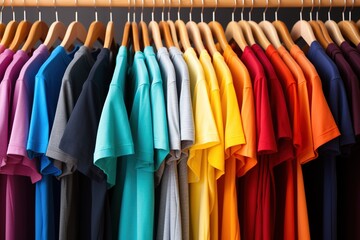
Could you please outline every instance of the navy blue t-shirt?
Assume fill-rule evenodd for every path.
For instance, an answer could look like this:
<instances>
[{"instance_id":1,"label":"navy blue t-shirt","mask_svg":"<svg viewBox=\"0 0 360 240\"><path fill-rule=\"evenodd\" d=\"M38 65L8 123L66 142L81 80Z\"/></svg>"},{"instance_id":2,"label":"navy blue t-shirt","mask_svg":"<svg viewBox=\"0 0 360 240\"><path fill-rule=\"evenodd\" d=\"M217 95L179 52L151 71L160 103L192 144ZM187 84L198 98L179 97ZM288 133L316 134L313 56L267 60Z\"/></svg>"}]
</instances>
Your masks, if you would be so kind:
<instances>
[{"instance_id":1,"label":"navy blue t-shirt","mask_svg":"<svg viewBox=\"0 0 360 240\"><path fill-rule=\"evenodd\" d=\"M315 40L310 47L307 56L315 67L322 81L323 92L341 134L340 136L325 144L319 150L319 158L304 166L304 176L306 195L308 207L309 217L311 235L313 239L337 239L337 189L336 166L336 156L340 155L342 152L347 153L348 147L355 143L355 138L345 88L339 72L336 65L326 54L319 43ZM319 198L319 193L323 193L323 199Z\"/></svg>"}]
</instances>

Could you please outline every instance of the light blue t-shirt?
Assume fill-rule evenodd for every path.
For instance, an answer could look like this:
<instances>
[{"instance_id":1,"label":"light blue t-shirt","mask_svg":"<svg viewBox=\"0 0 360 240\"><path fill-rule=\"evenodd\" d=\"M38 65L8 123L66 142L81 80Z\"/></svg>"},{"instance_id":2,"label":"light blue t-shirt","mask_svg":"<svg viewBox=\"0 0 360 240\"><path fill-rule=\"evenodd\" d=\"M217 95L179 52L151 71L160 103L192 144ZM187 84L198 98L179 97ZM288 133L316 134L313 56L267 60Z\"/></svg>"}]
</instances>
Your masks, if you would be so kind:
<instances>
[{"instance_id":1,"label":"light blue t-shirt","mask_svg":"<svg viewBox=\"0 0 360 240\"><path fill-rule=\"evenodd\" d=\"M109 187L115 186L116 181L116 173L118 157L134 153L134 147L126 108L124 100L125 83L127 82L126 76L128 65L127 47L121 46L118 53L116 61L116 65L109 89L101 115L97 133L94 155L94 164L101 169L102 169L107 176L107 182Z\"/></svg>"},{"instance_id":2,"label":"light blue t-shirt","mask_svg":"<svg viewBox=\"0 0 360 240\"><path fill-rule=\"evenodd\" d=\"M145 63L145 58L142 52L136 52L134 58L133 65L129 70L129 75L127 79L128 87L128 93L127 104L130 115L130 124L134 145L135 153L131 155L125 156L120 159L117 177L117 183L115 187L114 198L117 202L113 201L111 205L120 204L120 212L118 228L118 239L153 239L154 207L154 152L150 94L150 84L148 72Z\"/></svg>"},{"instance_id":3,"label":"light blue t-shirt","mask_svg":"<svg viewBox=\"0 0 360 240\"><path fill-rule=\"evenodd\" d=\"M56 109L59 93L63 75L78 48L75 48L69 55L63 47L59 46L54 49L52 53L39 70L35 77L34 96L27 145L27 151L30 158L40 157L40 170L43 175L42 180L36 183L35 228L35 239L55 239L58 237L59 193L59 183L54 180L52 175L59 176L62 172L52 164L52 160L45 156Z\"/></svg>"},{"instance_id":4,"label":"light blue t-shirt","mask_svg":"<svg viewBox=\"0 0 360 240\"><path fill-rule=\"evenodd\" d=\"M155 171L158 169L169 152L170 151L167 121L165 100L164 97L163 84L160 69L152 46L147 46L144 50L145 59L147 68L149 73L150 83L151 84L150 89L151 106L152 116L154 144L154 163Z\"/></svg>"}]
</instances>

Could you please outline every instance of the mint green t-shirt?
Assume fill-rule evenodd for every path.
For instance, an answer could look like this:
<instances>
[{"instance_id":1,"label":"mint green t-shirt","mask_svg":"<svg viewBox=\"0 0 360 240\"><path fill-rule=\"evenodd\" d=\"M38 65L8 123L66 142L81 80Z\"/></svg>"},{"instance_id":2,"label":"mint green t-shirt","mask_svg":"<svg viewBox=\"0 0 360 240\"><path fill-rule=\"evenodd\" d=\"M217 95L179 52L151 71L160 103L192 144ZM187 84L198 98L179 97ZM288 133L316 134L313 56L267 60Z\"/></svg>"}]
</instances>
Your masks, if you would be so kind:
<instances>
[{"instance_id":1,"label":"mint green t-shirt","mask_svg":"<svg viewBox=\"0 0 360 240\"><path fill-rule=\"evenodd\" d=\"M109 187L115 186L116 181L116 172L118 159L116 158L126 155L134 153L134 147L129 122L128 114L126 108L124 99L125 83L127 82L128 56L126 47L121 46L118 53L116 61L116 65L110 86L108 94L105 101L100 120L97 133L96 144L94 154L94 164L104 171L107 176L107 182Z\"/></svg>"},{"instance_id":2,"label":"mint green t-shirt","mask_svg":"<svg viewBox=\"0 0 360 240\"><path fill-rule=\"evenodd\" d=\"M164 95L163 87L163 83L159 66L152 46L147 46L144 50L145 59L147 68L149 73L150 87L151 110L152 112L153 134L154 142L154 163L155 171L158 169L169 152L170 151L167 121L165 100Z\"/></svg>"},{"instance_id":3,"label":"mint green t-shirt","mask_svg":"<svg viewBox=\"0 0 360 240\"><path fill-rule=\"evenodd\" d=\"M125 96L127 109L130 116L130 126L134 144L135 154L124 156L120 159L118 168L116 184L114 188L113 196L111 204L112 220L114 222L118 221L118 228L112 232L120 239L153 239L154 211L154 155L153 130L150 95L150 84L149 75L146 67L144 54L136 51L132 66L129 70L129 74L127 78L127 96ZM120 217L115 216L118 212ZM121 210L117 209L119 204Z\"/></svg>"}]
</instances>

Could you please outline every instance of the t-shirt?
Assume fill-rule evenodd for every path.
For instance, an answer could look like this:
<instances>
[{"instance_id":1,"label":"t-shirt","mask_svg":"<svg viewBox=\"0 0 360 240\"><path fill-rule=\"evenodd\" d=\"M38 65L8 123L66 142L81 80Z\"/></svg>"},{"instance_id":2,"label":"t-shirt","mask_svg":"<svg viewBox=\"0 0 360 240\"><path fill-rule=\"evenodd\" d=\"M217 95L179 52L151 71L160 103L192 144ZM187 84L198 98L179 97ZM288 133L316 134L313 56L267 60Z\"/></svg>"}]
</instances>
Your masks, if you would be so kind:
<instances>
[{"instance_id":1,"label":"t-shirt","mask_svg":"<svg viewBox=\"0 0 360 240\"><path fill-rule=\"evenodd\" d=\"M166 107L168 126L169 135L170 151L170 160L175 160L179 159L181 151L180 127L179 122L179 110L177 90L175 69L171 62L169 54L166 48L164 47L157 50L157 57L162 76L164 92Z\"/></svg>"},{"instance_id":2,"label":"t-shirt","mask_svg":"<svg viewBox=\"0 0 360 240\"><path fill-rule=\"evenodd\" d=\"M267 169L269 160L267 155L277 152L277 148L273 126L272 116L270 106L268 86L268 82L263 67L250 47L246 47L243 52L236 46L236 50L238 55L244 63L248 70L253 84L255 100L256 122L258 144L257 149L259 160L258 164L241 179L239 185L241 189L239 198L240 206L239 210L242 214L240 219L242 228L241 235L244 239L259 238L263 238L271 235L271 225L269 221L269 212L270 208L268 191L265 190L270 188L270 182L266 176L268 169L263 170L265 165Z\"/></svg>"},{"instance_id":3,"label":"t-shirt","mask_svg":"<svg viewBox=\"0 0 360 240\"><path fill-rule=\"evenodd\" d=\"M264 69L264 71L268 80L268 86L270 105L272 113L274 128L275 135L278 148L278 152L272 156L273 160L271 164L277 165L284 161L289 160L293 158L292 139L292 130L290 124L289 116L284 95L283 89L277 74L273 66L267 57L262 49L258 44L251 45L251 47L254 52L261 63Z\"/></svg>"},{"instance_id":4,"label":"t-shirt","mask_svg":"<svg viewBox=\"0 0 360 240\"><path fill-rule=\"evenodd\" d=\"M107 182L110 187L115 186L116 180L117 157L134 153L134 149L127 112L124 100L124 96L127 70L128 66L128 56L126 47L121 46L117 55L115 68L108 93L102 111L97 131L94 155L94 164L104 171L107 177Z\"/></svg>"},{"instance_id":5,"label":"t-shirt","mask_svg":"<svg viewBox=\"0 0 360 240\"><path fill-rule=\"evenodd\" d=\"M240 149L242 145L246 143L241 119L240 110L238 103L231 73L223 57L219 52L215 52L213 56L213 64L216 74L219 86L219 90L217 90L220 99L221 107L221 112L222 122L223 126L218 126L218 129L223 129L223 134L219 132L220 140L225 143L221 144L224 152L225 149L225 164L224 175L218 179L219 211L219 235L221 239L234 239L240 235L239 221L237 213L236 173L237 165L242 166L242 162L235 159L243 157L237 153ZM217 120L217 125L219 124Z\"/></svg>"},{"instance_id":6,"label":"t-shirt","mask_svg":"<svg viewBox=\"0 0 360 240\"><path fill-rule=\"evenodd\" d=\"M150 95L151 99L152 111L154 143L154 161L155 171L158 169L169 152L170 151L169 140L169 134L167 122L166 108L166 104L164 96L163 82L158 62L152 46L149 46L144 49L144 53L150 79Z\"/></svg>"},{"instance_id":7,"label":"t-shirt","mask_svg":"<svg viewBox=\"0 0 360 240\"><path fill-rule=\"evenodd\" d=\"M72 59L78 48L77 46L69 55L63 47L57 46L53 51L49 57L41 67L35 77L34 94L27 146L27 150L29 158L39 158L40 162L40 170L43 175L43 179L36 184L35 215L35 239L54 239L58 234L59 200L59 184L51 175L59 176L61 173L60 169L56 168L48 157L45 156L49 138L55 115L56 107L60 89L62 77L68 65Z\"/></svg>"},{"instance_id":8,"label":"t-shirt","mask_svg":"<svg viewBox=\"0 0 360 240\"><path fill-rule=\"evenodd\" d=\"M204 193L209 193L208 178L208 164L207 151L203 151L218 144L220 140L218 133L214 116L211 107L204 70L193 48L188 48L184 54L184 59L188 67L190 76L190 86L192 97L192 104L194 113L195 133L195 143L190 149L190 153L188 161L189 173L189 181L190 185L189 189L190 203L190 239L206 239L210 238L210 212L209 205L199 206L200 198L199 192L203 189ZM205 201L208 195L204 194Z\"/></svg>"},{"instance_id":9,"label":"t-shirt","mask_svg":"<svg viewBox=\"0 0 360 240\"><path fill-rule=\"evenodd\" d=\"M15 53L15 52L9 49L5 49L0 55L0 81L2 81L4 77L5 72L7 68L12 61L13 57Z\"/></svg>"},{"instance_id":10,"label":"t-shirt","mask_svg":"<svg viewBox=\"0 0 360 240\"><path fill-rule=\"evenodd\" d=\"M354 48L346 41L344 41L340 46L341 49L346 59L352 68L355 73L359 76L360 74L360 64L359 66L360 58L360 53Z\"/></svg>"},{"instance_id":11,"label":"t-shirt","mask_svg":"<svg viewBox=\"0 0 360 240\"><path fill-rule=\"evenodd\" d=\"M41 66L49 56L49 52L45 45L40 45L34 52L32 56L25 64L21 70L18 78L15 84L12 109L12 128L7 151L8 158L8 162L14 162L15 166L19 166L15 173L19 170L21 175L23 174L30 177L33 182L40 180L41 176L38 170L37 161L31 160L28 158L26 150L26 143L28 135L34 92L35 76ZM21 167L24 170L20 170Z\"/></svg>"},{"instance_id":12,"label":"t-shirt","mask_svg":"<svg viewBox=\"0 0 360 240\"><path fill-rule=\"evenodd\" d=\"M256 133L256 128L255 111L253 89L250 77L248 71L244 65L229 45L224 51L223 55L226 63L230 70L232 75L234 88L236 93L237 100L240 111L241 121L243 125L243 129L246 141L246 143L240 146L240 148L237 152L237 156L241 163L237 165L237 176L239 177L244 175L249 170L257 163L256 144L257 146Z\"/></svg>"},{"instance_id":13,"label":"t-shirt","mask_svg":"<svg viewBox=\"0 0 360 240\"><path fill-rule=\"evenodd\" d=\"M346 89L348 100L349 106L351 113L353 126L355 133L355 135L359 135L360 131L360 104L356 104L360 102L360 94L359 79L354 71L351 67L350 62L356 62L360 63L360 54L356 52L354 54L352 49L347 51L349 55L348 58L349 63L346 60L344 55L341 50L336 44L333 43L328 45L326 52L332 59L335 63L340 73ZM358 63L354 67L358 68Z\"/></svg>"},{"instance_id":14,"label":"t-shirt","mask_svg":"<svg viewBox=\"0 0 360 240\"><path fill-rule=\"evenodd\" d=\"M237 53L240 58L248 69L250 75L254 90L255 109L257 137L257 150L258 154L266 154L273 153L277 152L277 148L276 144L274 131L273 127L272 116L270 109L270 103L268 93L268 81L265 75L264 70L261 64L250 47L246 47L242 53L240 49L238 49Z\"/></svg>"},{"instance_id":15,"label":"t-shirt","mask_svg":"<svg viewBox=\"0 0 360 240\"><path fill-rule=\"evenodd\" d=\"M181 143L181 148L182 152L177 167L180 201L182 236L182 240L189 240L190 236L189 215L189 205L188 182L188 172L187 161L189 153L189 149L193 144L195 140L195 134L193 112L191 99L189 71L181 51L175 47L169 47L169 53L175 69L176 75L176 79L179 102L180 131Z\"/></svg>"},{"instance_id":16,"label":"t-shirt","mask_svg":"<svg viewBox=\"0 0 360 240\"><path fill-rule=\"evenodd\" d=\"M309 59L314 65L318 72L322 81L323 91L326 98L335 121L339 128L341 135L322 146L319 151L321 156L319 160L322 160L322 167L316 168L318 171L304 172L306 191L311 190L314 185L312 182L307 185L306 178L307 175L315 175L323 171L322 189L323 189L323 202L318 203L319 196L307 195L309 210L310 229L313 235L321 237L325 239L337 239L337 195L336 170L336 155L340 154L342 147L355 143L354 134L351 121L350 112L348 107L347 98L344 85L336 66L326 54L319 43L315 41L311 45L307 55ZM320 221L313 221L317 214L323 224L321 230L317 226ZM322 219L320 214L318 214L322 206Z\"/></svg>"},{"instance_id":17,"label":"t-shirt","mask_svg":"<svg viewBox=\"0 0 360 240\"><path fill-rule=\"evenodd\" d=\"M300 163L305 163L313 159L318 155L314 151L314 146L311 125L310 109L309 98L306 80L302 71L300 67L284 47L279 47L278 51L281 57L290 70L294 77L296 85L295 92L290 95L294 94L293 98L297 98L298 105L293 108L293 112L298 112L294 117L294 121L297 121L298 127L294 128L293 133L301 136L298 148L296 150L296 155Z\"/></svg>"},{"instance_id":18,"label":"t-shirt","mask_svg":"<svg viewBox=\"0 0 360 240\"><path fill-rule=\"evenodd\" d=\"M152 45L144 49L146 63L149 73L151 87L150 88L150 93L152 108L152 117L154 140L154 163L156 166L154 170L158 170L163 161L170 150L168 133L166 112L162 79L160 69ZM181 226L179 200L179 192L176 175L177 174L176 169L171 169L167 166L160 172L165 174L161 177L159 206L156 207L158 215L154 218L157 220L156 239L169 239L171 235L175 239L181 239ZM170 221L170 216L173 216L174 221ZM168 71L172 71L171 67ZM170 164L176 164L176 162Z\"/></svg>"},{"instance_id":19,"label":"t-shirt","mask_svg":"<svg viewBox=\"0 0 360 240\"><path fill-rule=\"evenodd\" d=\"M91 185L90 181L79 179L84 176L76 176L66 177L74 171L77 165L77 159L58 148L69 118L80 94L84 83L89 73L97 55L98 51L94 51L93 55L87 47L81 46L68 66L63 77L56 111L53 125L46 154L53 159L55 164L62 170L61 181L61 190L59 235L59 239L77 238L81 237L90 238L90 231L81 231L81 229L91 228L90 206L89 201L82 201L82 199L88 197L89 192L85 191ZM83 219L80 223L70 220L76 219L76 215ZM82 208L75 207L79 204L83 205ZM82 209L87 209L87 211L81 211ZM78 138L78 129L76 132ZM82 212L86 212L83 216ZM77 183L79 186L77 189Z\"/></svg>"},{"instance_id":20,"label":"t-shirt","mask_svg":"<svg viewBox=\"0 0 360 240\"><path fill-rule=\"evenodd\" d=\"M0 172L4 174L14 175L18 175L31 176L31 168L35 171L35 175L32 181L35 182L41 179L41 175L38 173L36 173L36 163L33 161L29 161L30 171L26 171L26 167L22 168L21 165L16 166L16 159L12 159L8 161L7 156L7 151L13 119L12 107L15 84L20 72L22 67L29 58L26 52L19 50L14 56L13 60L6 69L5 74L0 84L0 112L2 113L0 116L0 126L1 124L0 133L1 142L0 145L0 155L1 165ZM16 97L15 100L16 103Z\"/></svg>"},{"instance_id":21,"label":"t-shirt","mask_svg":"<svg viewBox=\"0 0 360 240\"><path fill-rule=\"evenodd\" d=\"M6 50L6 46L1 44L0 45L0 55L2 53Z\"/></svg>"},{"instance_id":22,"label":"t-shirt","mask_svg":"<svg viewBox=\"0 0 360 240\"><path fill-rule=\"evenodd\" d=\"M118 230L118 239L153 239L154 213L154 152L152 128L152 122L150 98L150 83L143 53L138 51L135 54L132 66L129 70L127 81L129 85L128 89L127 104L130 115L130 124L134 145L135 152L131 155L123 156L119 163L116 186L114 187L116 201L111 204L120 204L120 212Z\"/></svg>"},{"instance_id":23,"label":"t-shirt","mask_svg":"<svg viewBox=\"0 0 360 240\"><path fill-rule=\"evenodd\" d=\"M109 87L113 70L113 64L111 60L111 54L109 49L103 48L96 58L96 61L90 71L87 79L83 85L81 92L72 111L58 147L76 160L77 170L92 180L91 216L91 238L95 239L104 237L105 205L106 192L107 188L104 173L93 164L93 153L95 146L96 136L99 120ZM85 65L81 68L78 63L75 69L82 72L83 76L87 75L88 66ZM72 85L71 81L80 81L81 78L74 76L70 76L69 80L72 87L72 93L77 91L73 88L78 85ZM85 56L89 57L89 62L93 62L92 56L87 52ZM69 219L64 219L64 221L69 221ZM75 227L71 225L71 230ZM94 184L97 188L95 190ZM96 193L94 195L94 188Z\"/></svg>"}]
</instances>

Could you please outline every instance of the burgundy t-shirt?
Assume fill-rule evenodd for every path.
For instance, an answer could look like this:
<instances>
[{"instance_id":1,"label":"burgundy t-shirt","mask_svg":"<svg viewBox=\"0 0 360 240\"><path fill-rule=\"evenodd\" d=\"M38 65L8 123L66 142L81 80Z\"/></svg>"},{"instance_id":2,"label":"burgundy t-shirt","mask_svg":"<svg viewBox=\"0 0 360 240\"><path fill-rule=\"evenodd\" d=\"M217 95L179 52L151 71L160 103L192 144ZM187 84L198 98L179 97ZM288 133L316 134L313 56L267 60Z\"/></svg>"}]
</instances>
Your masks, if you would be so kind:
<instances>
[{"instance_id":1,"label":"burgundy t-shirt","mask_svg":"<svg viewBox=\"0 0 360 240\"><path fill-rule=\"evenodd\" d=\"M350 65L346 60L344 56L339 47L336 44L332 43L327 46L326 53L330 56L337 66L346 89L349 107L352 117L353 127L356 135L360 135L360 94L359 79ZM348 53L350 62L353 57L355 62L358 61L356 67L358 67L360 63L360 54L353 53L353 49L348 49L345 45L345 48Z\"/></svg>"},{"instance_id":2,"label":"burgundy t-shirt","mask_svg":"<svg viewBox=\"0 0 360 240\"><path fill-rule=\"evenodd\" d=\"M292 148L292 134L289 116L284 95L280 82L276 73L272 65L263 50L258 44L251 45L251 47L259 61L260 61L262 65L267 79L268 87L268 91L272 116L274 130L277 143L278 151L276 154L271 155L272 164L277 165L284 161L288 160L293 159L294 156Z\"/></svg>"}]
</instances>

